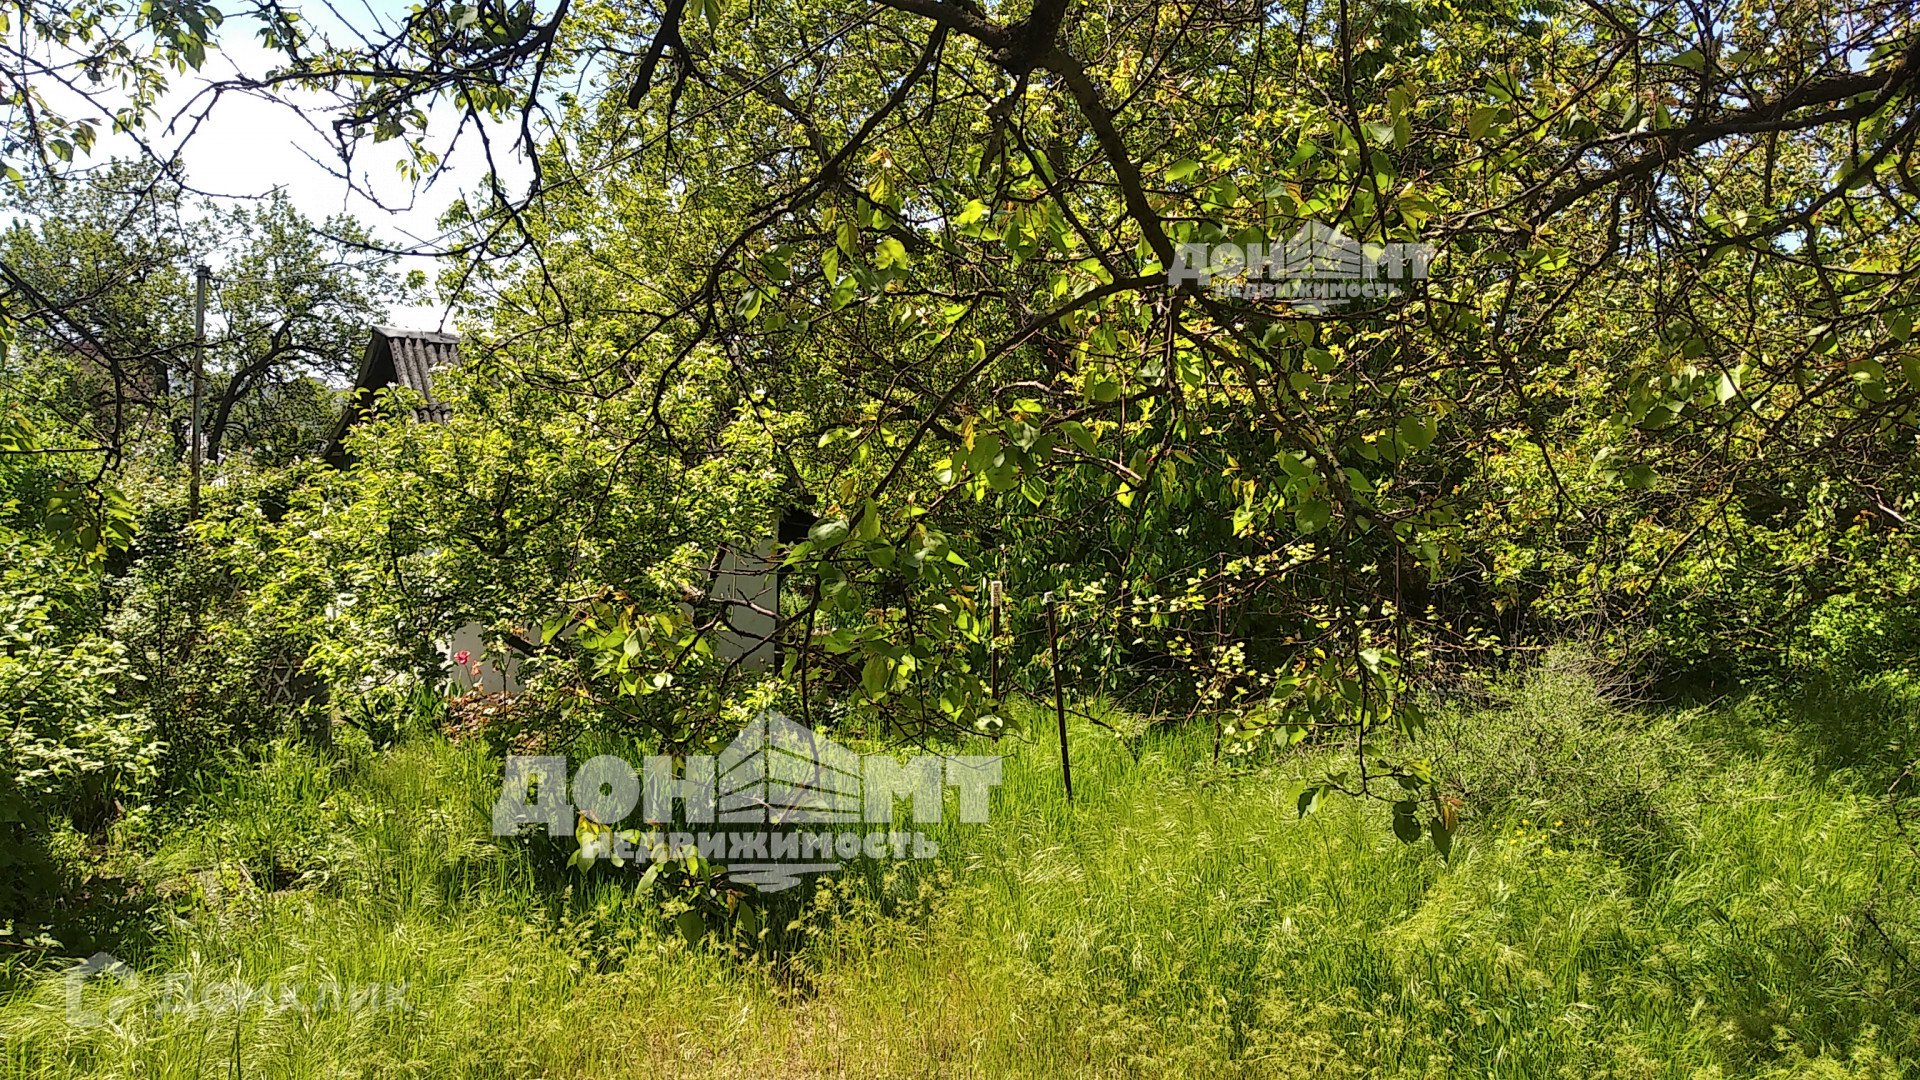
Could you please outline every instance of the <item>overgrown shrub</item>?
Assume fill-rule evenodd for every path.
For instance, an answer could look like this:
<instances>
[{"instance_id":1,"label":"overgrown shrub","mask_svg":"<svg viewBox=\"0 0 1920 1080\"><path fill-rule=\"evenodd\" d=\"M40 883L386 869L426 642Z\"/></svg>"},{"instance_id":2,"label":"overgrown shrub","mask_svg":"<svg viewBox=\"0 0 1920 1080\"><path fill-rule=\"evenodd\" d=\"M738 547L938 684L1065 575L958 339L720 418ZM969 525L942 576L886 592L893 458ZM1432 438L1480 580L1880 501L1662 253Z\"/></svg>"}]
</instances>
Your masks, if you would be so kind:
<instances>
[{"instance_id":1,"label":"overgrown shrub","mask_svg":"<svg viewBox=\"0 0 1920 1080\"><path fill-rule=\"evenodd\" d=\"M169 769L177 775L191 770L197 760L259 743L287 730L290 710L301 707L313 692L302 671L309 643L301 629L259 609L240 582L184 529L157 521L142 537L140 556L114 586L118 602L105 627L108 635L125 646L128 664L142 684L143 707L157 731L175 751Z\"/></svg>"},{"instance_id":2,"label":"overgrown shrub","mask_svg":"<svg viewBox=\"0 0 1920 1080\"><path fill-rule=\"evenodd\" d=\"M1678 714L1625 708L1629 687L1601 661L1573 648L1558 648L1545 653L1536 664L1488 684L1484 703L1457 702L1434 710L1426 740L1442 790L1459 799L1466 818L1516 814L1562 822L1592 834L1617 855L1648 854L1666 841L1684 814L1678 792L1709 763L1704 750L1684 734Z\"/></svg>"},{"instance_id":3,"label":"overgrown shrub","mask_svg":"<svg viewBox=\"0 0 1920 1080\"><path fill-rule=\"evenodd\" d=\"M47 606L39 595L0 595L0 760L0 822L31 824L56 811L84 822L102 818L116 801L139 795L152 779L163 744L154 737L151 724L122 701L122 690L130 678L124 651L117 643L93 634L66 640L52 624Z\"/></svg>"},{"instance_id":4,"label":"overgrown shrub","mask_svg":"<svg viewBox=\"0 0 1920 1080\"><path fill-rule=\"evenodd\" d=\"M1805 639L1792 652L1796 666L1818 672L1873 672L1912 668L1920 658L1920 623L1916 623L1914 606L1903 598L1864 599L1850 593L1827 598L1809 617Z\"/></svg>"},{"instance_id":5,"label":"overgrown shrub","mask_svg":"<svg viewBox=\"0 0 1920 1080\"><path fill-rule=\"evenodd\" d=\"M0 554L7 559L0 574L0 952L11 960L64 944L82 948L93 935L59 916L74 913L74 895L95 900L111 889L78 888L56 853L62 845L85 846L117 816L140 813L153 787L164 748L131 692L138 687L122 647L90 629L87 604L96 595L86 584L91 569L84 560L60 558L44 543L18 534L0 532ZM105 901L90 906L89 916L112 904ZM0 970L0 990L8 977Z\"/></svg>"}]
</instances>

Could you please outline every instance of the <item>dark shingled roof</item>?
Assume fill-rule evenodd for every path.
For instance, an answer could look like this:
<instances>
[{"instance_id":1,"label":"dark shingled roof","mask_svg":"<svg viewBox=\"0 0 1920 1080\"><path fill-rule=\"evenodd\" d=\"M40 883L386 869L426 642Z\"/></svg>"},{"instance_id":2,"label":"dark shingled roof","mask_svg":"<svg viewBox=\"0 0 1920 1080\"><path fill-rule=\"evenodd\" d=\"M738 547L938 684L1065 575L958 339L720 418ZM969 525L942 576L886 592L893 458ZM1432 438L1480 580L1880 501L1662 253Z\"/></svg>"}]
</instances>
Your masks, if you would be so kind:
<instances>
[{"instance_id":1,"label":"dark shingled roof","mask_svg":"<svg viewBox=\"0 0 1920 1080\"><path fill-rule=\"evenodd\" d=\"M450 407L436 398L432 386L432 370L459 364L458 336L435 332L376 326L372 331L348 405L337 422L326 449L325 459L339 468L350 462L344 443L347 432L372 405L375 391L397 384L417 392L424 401L411 411L414 419L425 422L440 422L450 418Z\"/></svg>"}]
</instances>

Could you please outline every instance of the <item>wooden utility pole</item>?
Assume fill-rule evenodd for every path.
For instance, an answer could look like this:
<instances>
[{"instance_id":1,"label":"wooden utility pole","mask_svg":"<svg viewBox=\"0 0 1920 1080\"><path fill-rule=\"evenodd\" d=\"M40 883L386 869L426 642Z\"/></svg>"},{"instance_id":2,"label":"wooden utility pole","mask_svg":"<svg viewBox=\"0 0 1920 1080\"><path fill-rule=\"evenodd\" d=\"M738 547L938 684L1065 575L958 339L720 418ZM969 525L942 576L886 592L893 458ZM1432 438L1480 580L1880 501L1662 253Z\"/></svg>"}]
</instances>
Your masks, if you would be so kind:
<instances>
[{"instance_id":1,"label":"wooden utility pole","mask_svg":"<svg viewBox=\"0 0 1920 1080\"><path fill-rule=\"evenodd\" d=\"M202 447L201 426L204 376L205 320L211 274L210 268L203 264L196 267L195 336L192 381L192 411L190 427L190 465L189 520L197 520L199 515L202 465Z\"/></svg>"},{"instance_id":2,"label":"wooden utility pole","mask_svg":"<svg viewBox=\"0 0 1920 1080\"><path fill-rule=\"evenodd\" d=\"M1050 657L1053 671L1054 697L1064 785L1068 804L1073 801L1070 761L1063 693L1057 647L1057 608L1053 593L1047 592L1044 598L1047 613Z\"/></svg>"}]
</instances>

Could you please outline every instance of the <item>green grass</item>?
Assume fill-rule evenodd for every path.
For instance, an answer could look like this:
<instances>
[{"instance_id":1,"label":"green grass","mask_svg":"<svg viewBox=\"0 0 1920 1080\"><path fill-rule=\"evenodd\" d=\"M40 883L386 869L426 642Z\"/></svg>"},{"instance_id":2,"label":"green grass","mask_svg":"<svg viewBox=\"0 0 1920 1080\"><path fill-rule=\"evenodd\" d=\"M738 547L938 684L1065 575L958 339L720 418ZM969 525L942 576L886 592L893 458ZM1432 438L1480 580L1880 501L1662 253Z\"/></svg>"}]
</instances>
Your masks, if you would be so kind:
<instances>
[{"instance_id":1,"label":"green grass","mask_svg":"<svg viewBox=\"0 0 1920 1080\"><path fill-rule=\"evenodd\" d=\"M942 857L933 865L860 869L779 907L779 922L797 924L776 957L742 959L684 943L630 887L636 875L602 865L584 876L558 866L558 848L497 844L485 833L499 765L474 751L426 741L329 762L292 748L208 785L201 820L168 835L135 872L157 903L153 928L126 956L147 977L136 1001L151 1004L160 972L188 972L200 981L406 983L407 1011L147 1015L135 1007L116 1029L68 1025L59 981L43 976L20 984L0 1008L1 1076L276 1077L1487 1077L1895 1077L1920 1075L1920 861L1900 842L1866 765L1815 759L1782 712L1742 704L1688 720L1709 765L1666 793L1664 842L1622 853L1599 825L1556 817L1537 800L1466 823L1451 861L1394 840L1383 808L1335 800L1306 821L1295 816L1297 783L1326 764L1310 756L1229 771L1209 765L1211 732L1148 734L1131 752L1096 727L1075 730L1076 806L1061 798L1056 757L1044 743L1014 743L988 826L941 826Z\"/></svg>"}]
</instances>

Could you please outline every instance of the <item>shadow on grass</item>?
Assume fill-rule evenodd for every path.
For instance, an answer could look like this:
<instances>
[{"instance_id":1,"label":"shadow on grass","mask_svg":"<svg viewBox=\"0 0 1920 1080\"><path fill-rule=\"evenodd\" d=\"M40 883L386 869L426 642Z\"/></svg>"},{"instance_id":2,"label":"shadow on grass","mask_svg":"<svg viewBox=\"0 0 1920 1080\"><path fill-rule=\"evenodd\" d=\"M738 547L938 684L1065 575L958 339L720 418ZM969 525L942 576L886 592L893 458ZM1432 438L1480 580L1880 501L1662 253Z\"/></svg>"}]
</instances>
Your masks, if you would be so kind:
<instances>
[{"instance_id":1,"label":"shadow on grass","mask_svg":"<svg viewBox=\"0 0 1920 1080\"><path fill-rule=\"evenodd\" d=\"M1906 673L1890 673L1863 681L1813 680L1783 695L1780 704L1788 732L1824 778L1850 778L1875 794L1884 794L1920 758L1920 683Z\"/></svg>"},{"instance_id":2,"label":"shadow on grass","mask_svg":"<svg viewBox=\"0 0 1920 1080\"><path fill-rule=\"evenodd\" d=\"M11 833L0 840L0 922L0 995L10 994L43 970L103 951L124 957L142 954L153 942L155 922L168 901L146 890L139 882L55 857L42 837L20 824L0 825L0 834Z\"/></svg>"}]
</instances>

